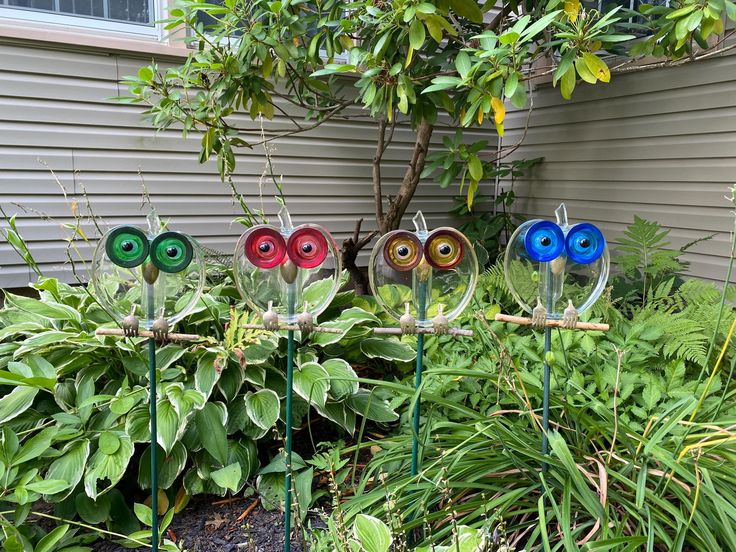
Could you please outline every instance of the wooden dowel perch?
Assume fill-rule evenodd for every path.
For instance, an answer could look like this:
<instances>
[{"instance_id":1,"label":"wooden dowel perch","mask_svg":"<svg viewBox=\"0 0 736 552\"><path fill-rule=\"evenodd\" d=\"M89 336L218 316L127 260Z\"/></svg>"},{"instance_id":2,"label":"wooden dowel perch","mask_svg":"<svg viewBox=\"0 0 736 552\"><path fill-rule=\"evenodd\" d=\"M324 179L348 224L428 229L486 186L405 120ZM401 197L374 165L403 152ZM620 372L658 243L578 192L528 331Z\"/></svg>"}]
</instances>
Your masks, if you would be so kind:
<instances>
[{"instance_id":1,"label":"wooden dowel perch","mask_svg":"<svg viewBox=\"0 0 736 552\"><path fill-rule=\"evenodd\" d=\"M335 328L324 327L318 326L313 327L310 332L325 333L338 334L342 334L343 330ZM263 324L245 324L241 326L245 329L249 329L267 331L271 331L264 328ZM288 330L299 331L302 329L297 325L286 325L277 327L279 328L276 331Z\"/></svg>"},{"instance_id":2,"label":"wooden dowel perch","mask_svg":"<svg viewBox=\"0 0 736 552\"><path fill-rule=\"evenodd\" d=\"M520 325L532 325L532 319L527 317L513 316L500 313L495 315L495 320ZM599 323L578 322L573 329L577 330L598 331L609 331L609 324ZM556 320L548 319L544 322L546 327L557 327L565 329L562 320Z\"/></svg>"},{"instance_id":3,"label":"wooden dowel perch","mask_svg":"<svg viewBox=\"0 0 736 552\"><path fill-rule=\"evenodd\" d=\"M204 340L204 337L194 334L168 333L166 337L165 341L187 341L191 342ZM111 336L125 336L124 330L117 328L99 328L95 331L96 335ZM154 336L153 332L146 330L139 330L138 337L150 338Z\"/></svg>"},{"instance_id":4,"label":"wooden dowel perch","mask_svg":"<svg viewBox=\"0 0 736 552\"><path fill-rule=\"evenodd\" d=\"M401 328L393 327L388 327L374 328L373 331L376 334L380 334L403 335ZM458 328L451 328L447 331L447 335L471 337L474 335L474 331ZM434 334L436 333L435 329L431 327L425 328L418 328L412 333L419 334Z\"/></svg>"}]
</instances>

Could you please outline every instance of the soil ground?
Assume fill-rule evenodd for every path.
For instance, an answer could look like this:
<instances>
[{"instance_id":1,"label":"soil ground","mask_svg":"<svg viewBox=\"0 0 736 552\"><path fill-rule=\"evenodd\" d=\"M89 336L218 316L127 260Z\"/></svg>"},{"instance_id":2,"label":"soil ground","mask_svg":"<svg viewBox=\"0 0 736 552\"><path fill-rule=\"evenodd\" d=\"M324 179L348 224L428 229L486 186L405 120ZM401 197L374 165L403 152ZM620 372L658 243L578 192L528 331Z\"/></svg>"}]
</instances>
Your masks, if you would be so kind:
<instances>
[{"instance_id":1,"label":"soil ground","mask_svg":"<svg viewBox=\"0 0 736 552\"><path fill-rule=\"evenodd\" d=\"M201 497L191 502L182 512L175 517L167 534L168 538L183 545L183 549L189 552L282 552L284 543L283 526L283 514L279 511L270 512L263 509L257 499L252 497L225 501L216 497ZM94 545L93 552L131 552L127 549L116 543L100 541ZM306 552L304 544L292 536L291 552ZM314 527L324 526L323 522L315 515L310 515L309 523ZM140 551L149 550L141 547ZM251 509L255 501L257 505Z\"/></svg>"}]
</instances>

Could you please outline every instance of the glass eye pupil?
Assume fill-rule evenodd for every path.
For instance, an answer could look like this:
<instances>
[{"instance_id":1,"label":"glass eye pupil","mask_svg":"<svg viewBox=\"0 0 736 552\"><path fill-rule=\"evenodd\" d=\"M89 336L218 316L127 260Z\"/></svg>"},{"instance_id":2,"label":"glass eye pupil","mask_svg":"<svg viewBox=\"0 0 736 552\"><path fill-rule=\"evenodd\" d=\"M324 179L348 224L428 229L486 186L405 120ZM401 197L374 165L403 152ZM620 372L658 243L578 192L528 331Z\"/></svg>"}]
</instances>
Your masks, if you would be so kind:
<instances>
[{"instance_id":1,"label":"glass eye pupil","mask_svg":"<svg viewBox=\"0 0 736 552\"><path fill-rule=\"evenodd\" d=\"M407 256L409 254L409 250L407 246L400 246L397 251L398 255L403 257Z\"/></svg>"},{"instance_id":2,"label":"glass eye pupil","mask_svg":"<svg viewBox=\"0 0 736 552\"><path fill-rule=\"evenodd\" d=\"M271 247L272 246L268 243L263 243L259 245L259 250L264 253L266 253L270 251Z\"/></svg>"},{"instance_id":3,"label":"glass eye pupil","mask_svg":"<svg viewBox=\"0 0 736 552\"><path fill-rule=\"evenodd\" d=\"M178 252L178 249L175 247L171 246L166 249L166 253L169 257L173 258L177 256Z\"/></svg>"},{"instance_id":4,"label":"glass eye pupil","mask_svg":"<svg viewBox=\"0 0 736 552\"><path fill-rule=\"evenodd\" d=\"M313 245L308 243L302 246L302 251L305 253L311 253L313 250Z\"/></svg>"},{"instance_id":5,"label":"glass eye pupil","mask_svg":"<svg viewBox=\"0 0 736 552\"><path fill-rule=\"evenodd\" d=\"M586 248L588 248L590 245L590 240L587 238L582 238L579 243L581 247Z\"/></svg>"},{"instance_id":6,"label":"glass eye pupil","mask_svg":"<svg viewBox=\"0 0 736 552\"><path fill-rule=\"evenodd\" d=\"M134 246L133 242L129 241L124 241L121 245L121 249L126 252L129 252L133 250Z\"/></svg>"},{"instance_id":7,"label":"glass eye pupil","mask_svg":"<svg viewBox=\"0 0 736 552\"><path fill-rule=\"evenodd\" d=\"M551 240L549 236L543 236L540 240L540 244L543 246L548 246L551 244Z\"/></svg>"},{"instance_id":8,"label":"glass eye pupil","mask_svg":"<svg viewBox=\"0 0 736 552\"><path fill-rule=\"evenodd\" d=\"M439 250L440 254L444 255L448 255L451 253L452 249L450 245L446 244L445 244L441 246L440 246Z\"/></svg>"}]
</instances>

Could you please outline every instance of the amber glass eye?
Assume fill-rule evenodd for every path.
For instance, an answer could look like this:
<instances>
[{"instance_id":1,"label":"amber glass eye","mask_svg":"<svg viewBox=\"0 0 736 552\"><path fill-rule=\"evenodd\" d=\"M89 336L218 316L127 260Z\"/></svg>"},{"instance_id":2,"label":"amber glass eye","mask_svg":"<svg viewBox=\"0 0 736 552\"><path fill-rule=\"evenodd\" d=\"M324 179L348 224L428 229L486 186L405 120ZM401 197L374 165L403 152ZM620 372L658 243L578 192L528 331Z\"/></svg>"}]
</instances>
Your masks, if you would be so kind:
<instances>
[{"instance_id":1,"label":"amber glass eye","mask_svg":"<svg viewBox=\"0 0 736 552\"><path fill-rule=\"evenodd\" d=\"M326 237L319 229L312 227L302 227L295 230L291 235L287 243L287 250L289 258L299 267L305 269L314 268L322 264L328 253L328 243Z\"/></svg>"},{"instance_id":2,"label":"amber glass eye","mask_svg":"<svg viewBox=\"0 0 736 552\"><path fill-rule=\"evenodd\" d=\"M390 267L400 272L412 270L418 265L422 257L422 245L418 237L413 233L406 231L399 230L394 232L385 242L383 253L385 260Z\"/></svg>"},{"instance_id":3,"label":"amber glass eye","mask_svg":"<svg viewBox=\"0 0 736 552\"><path fill-rule=\"evenodd\" d=\"M461 234L453 229L447 228L443 228L434 231L430 234L425 243L425 257L428 263L434 268L443 270L447 270L453 268L462 260L464 253L463 239Z\"/></svg>"},{"instance_id":4,"label":"amber glass eye","mask_svg":"<svg viewBox=\"0 0 736 552\"><path fill-rule=\"evenodd\" d=\"M283 236L276 229L266 226L258 228L254 228L248 235L245 241L245 254L247 259L254 265L259 268L268 269L278 266L283 260L286 254L286 243Z\"/></svg>"}]
</instances>

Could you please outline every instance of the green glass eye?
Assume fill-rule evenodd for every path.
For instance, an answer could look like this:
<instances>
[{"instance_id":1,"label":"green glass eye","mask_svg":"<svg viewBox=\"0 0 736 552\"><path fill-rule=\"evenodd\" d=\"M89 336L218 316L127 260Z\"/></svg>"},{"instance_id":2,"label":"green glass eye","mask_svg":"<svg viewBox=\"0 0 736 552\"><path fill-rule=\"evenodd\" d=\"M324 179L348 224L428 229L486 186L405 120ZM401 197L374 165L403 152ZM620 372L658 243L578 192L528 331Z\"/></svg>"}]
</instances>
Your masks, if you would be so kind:
<instances>
[{"instance_id":1,"label":"green glass eye","mask_svg":"<svg viewBox=\"0 0 736 552\"><path fill-rule=\"evenodd\" d=\"M160 234L151 242L151 259L153 263L159 270L169 273L174 273L182 271L190 264L193 257L193 248L189 239L184 235L177 232L169 231Z\"/></svg>"},{"instance_id":2,"label":"green glass eye","mask_svg":"<svg viewBox=\"0 0 736 552\"><path fill-rule=\"evenodd\" d=\"M138 228L129 226L121 226L111 230L105 243L105 250L108 257L114 264L126 268L132 268L141 265L145 260L149 253L149 244L147 236Z\"/></svg>"}]
</instances>

